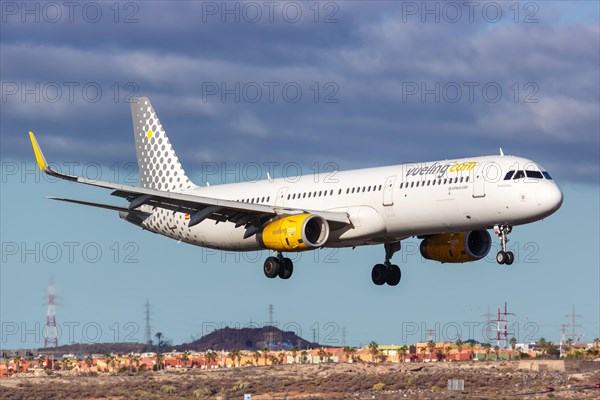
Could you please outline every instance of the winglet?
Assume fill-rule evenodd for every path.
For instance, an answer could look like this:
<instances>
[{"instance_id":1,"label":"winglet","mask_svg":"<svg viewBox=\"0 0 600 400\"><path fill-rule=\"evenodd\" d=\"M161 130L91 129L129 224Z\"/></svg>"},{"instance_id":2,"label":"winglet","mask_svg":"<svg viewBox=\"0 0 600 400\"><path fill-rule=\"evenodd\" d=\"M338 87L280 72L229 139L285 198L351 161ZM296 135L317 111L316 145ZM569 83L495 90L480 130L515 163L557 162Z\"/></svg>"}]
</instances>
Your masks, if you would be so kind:
<instances>
[{"instance_id":1,"label":"winglet","mask_svg":"<svg viewBox=\"0 0 600 400\"><path fill-rule=\"evenodd\" d=\"M36 159L38 166L41 170L45 171L48 169L48 165L39 145L35 137L34 133L30 131L29 134L33 149Z\"/></svg>"},{"instance_id":2,"label":"winglet","mask_svg":"<svg viewBox=\"0 0 600 400\"><path fill-rule=\"evenodd\" d=\"M499 148L500 155L503 156L504 156L504 152L503 152L502 148Z\"/></svg>"}]
</instances>

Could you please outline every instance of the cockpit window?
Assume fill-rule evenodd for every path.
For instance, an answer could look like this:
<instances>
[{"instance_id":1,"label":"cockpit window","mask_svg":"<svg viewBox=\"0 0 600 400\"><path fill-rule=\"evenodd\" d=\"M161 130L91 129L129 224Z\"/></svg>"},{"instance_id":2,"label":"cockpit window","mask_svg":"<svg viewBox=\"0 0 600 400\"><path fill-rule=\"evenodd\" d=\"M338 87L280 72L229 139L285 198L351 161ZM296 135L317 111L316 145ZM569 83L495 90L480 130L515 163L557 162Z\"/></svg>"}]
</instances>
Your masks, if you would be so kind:
<instances>
[{"instance_id":1,"label":"cockpit window","mask_svg":"<svg viewBox=\"0 0 600 400\"><path fill-rule=\"evenodd\" d=\"M515 172L514 170L507 172L506 176L505 174L504 180L510 180Z\"/></svg>"},{"instance_id":2,"label":"cockpit window","mask_svg":"<svg viewBox=\"0 0 600 400\"><path fill-rule=\"evenodd\" d=\"M513 178L514 180L521 179L525 177L525 175L524 171L520 170L518 172L517 170Z\"/></svg>"},{"instance_id":3,"label":"cockpit window","mask_svg":"<svg viewBox=\"0 0 600 400\"><path fill-rule=\"evenodd\" d=\"M526 175L528 178L543 179L543 176L541 172L532 170L527 170L526 173Z\"/></svg>"},{"instance_id":4,"label":"cockpit window","mask_svg":"<svg viewBox=\"0 0 600 400\"><path fill-rule=\"evenodd\" d=\"M547 179L550 180L552 180L552 178L548 172L546 171L542 171L543 176Z\"/></svg>"}]
</instances>

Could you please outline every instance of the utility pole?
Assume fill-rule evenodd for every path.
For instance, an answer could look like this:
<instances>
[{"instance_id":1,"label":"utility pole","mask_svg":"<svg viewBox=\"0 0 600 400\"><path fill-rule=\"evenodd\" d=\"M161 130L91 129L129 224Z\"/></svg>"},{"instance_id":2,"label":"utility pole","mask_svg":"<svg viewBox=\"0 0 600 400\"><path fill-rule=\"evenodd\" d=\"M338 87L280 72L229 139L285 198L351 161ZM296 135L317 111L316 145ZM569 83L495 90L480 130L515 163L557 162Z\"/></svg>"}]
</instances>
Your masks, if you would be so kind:
<instances>
[{"instance_id":1,"label":"utility pole","mask_svg":"<svg viewBox=\"0 0 600 400\"><path fill-rule=\"evenodd\" d=\"M489 304L487 307L487 312L480 316L484 318L484 323L486 327L485 332L486 337L485 338L485 342L489 343L492 337L492 325L494 314L492 313L491 312Z\"/></svg>"},{"instance_id":2,"label":"utility pole","mask_svg":"<svg viewBox=\"0 0 600 400\"><path fill-rule=\"evenodd\" d=\"M274 334L273 330L274 328L273 323L274 325L273 318L274 308L273 304L269 304L268 308L269 316L269 343L268 347L270 350L273 344L274 338L273 336Z\"/></svg>"},{"instance_id":3,"label":"utility pole","mask_svg":"<svg viewBox=\"0 0 600 400\"><path fill-rule=\"evenodd\" d=\"M578 338L576 338L575 329L576 325L578 327L582 327L582 325L580 324L576 324L576 318L581 317L581 315L577 315L575 312L575 304L573 304L572 309L572 313L565 316L571 318L571 325L570 323L572 333L571 338L574 342L576 342Z\"/></svg>"},{"instance_id":4,"label":"utility pole","mask_svg":"<svg viewBox=\"0 0 600 400\"><path fill-rule=\"evenodd\" d=\"M146 342L148 345L152 345L152 337L150 321L150 304L148 298L145 305L145 334Z\"/></svg>"}]
</instances>

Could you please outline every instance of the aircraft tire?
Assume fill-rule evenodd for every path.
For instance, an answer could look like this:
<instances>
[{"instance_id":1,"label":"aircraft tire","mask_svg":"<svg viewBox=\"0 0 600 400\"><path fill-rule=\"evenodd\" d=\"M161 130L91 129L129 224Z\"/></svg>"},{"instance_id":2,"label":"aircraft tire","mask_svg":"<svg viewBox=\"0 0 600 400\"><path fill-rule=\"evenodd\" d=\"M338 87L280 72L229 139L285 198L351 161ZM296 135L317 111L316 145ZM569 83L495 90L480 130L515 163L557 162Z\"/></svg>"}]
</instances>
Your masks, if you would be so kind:
<instances>
[{"instance_id":1,"label":"aircraft tire","mask_svg":"<svg viewBox=\"0 0 600 400\"><path fill-rule=\"evenodd\" d=\"M507 256L505 263L506 265L510 265L513 264L514 260L514 256L513 252L509 251L510 252L506 252L506 256Z\"/></svg>"},{"instance_id":2,"label":"aircraft tire","mask_svg":"<svg viewBox=\"0 0 600 400\"><path fill-rule=\"evenodd\" d=\"M506 263L508 258L508 257L507 253L503 251L499 251L497 254L496 259L497 263L501 265Z\"/></svg>"},{"instance_id":3,"label":"aircraft tire","mask_svg":"<svg viewBox=\"0 0 600 400\"><path fill-rule=\"evenodd\" d=\"M386 267L382 264L377 264L373 267L372 272L372 280L374 284L380 286L386 283L387 273Z\"/></svg>"},{"instance_id":4,"label":"aircraft tire","mask_svg":"<svg viewBox=\"0 0 600 400\"><path fill-rule=\"evenodd\" d=\"M387 272L386 283L390 286L394 286L398 285L401 279L401 271L398 265L391 265L387 268Z\"/></svg>"},{"instance_id":5,"label":"aircraft tire","mask_svg":"<svg viewBox=\"0 0 600 400\"><path fill-rule=\"evenodd\" d=\"M293 272L293 262L288 258L283 258L283 261L279 269L278 276L282 279L288 279L292 276Z\"/></svg>"},{"instance_id":6,"label":"aircraft tire","mask_svg":"<svg viewBox=\"0 0 600 400\"><path fill-rule=\"evenodd\" d=\"M266 277L270 278L274 278L279 275L278 274L281 267L276 257L269 257L264 261L263 271Z\"/></svg>"}]
</instances>

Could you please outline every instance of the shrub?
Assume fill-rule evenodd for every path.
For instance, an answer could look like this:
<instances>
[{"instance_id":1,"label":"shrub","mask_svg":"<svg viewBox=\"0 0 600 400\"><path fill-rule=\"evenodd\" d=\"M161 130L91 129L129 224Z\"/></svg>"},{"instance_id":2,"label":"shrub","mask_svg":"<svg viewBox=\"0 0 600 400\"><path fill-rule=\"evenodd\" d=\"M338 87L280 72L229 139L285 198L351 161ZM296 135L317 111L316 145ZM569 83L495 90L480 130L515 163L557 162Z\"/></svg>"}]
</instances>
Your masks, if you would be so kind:
<instances>
[{"instance_id":1,"label":"shrub","mask_svg":"<svg viewBox=\"0 0 600 400\"><path fill-rule=\"evenodd\" d=\"M373 387L373 390L376 391L382 391L385 387L385 383L381 382L378 382L380 383L376 383Z\"/></svg>"},{"instance_id":2,"label":"shrub","mask_svg":"<svg viewBox=\"0 0 600 400\"><path fill-rule=\"evenodd\" d=\"M177 388L175 386L171 385L163 385L161 388L161 390L163 393L172 394L176 392L177 390Z\"/></svg>"},{"instance_id":3,"label":"shrub","mask_svg":"<svg viewBox=\"0 0 600 400\"><path fill-rule=\"evenodd\" d=\"M238 391L245 390L251 387L251 383L246 381L239 381L232 387L232 391Z\"/></svg>"},{"instance_id":4,"label":"shrub","mask_svg":"<svg viewBox=\"0 0 600 400\"><path fill-rule=\"evenodd\" d=\"M208 388L200 388L193 391L193 396L196 398L203 398L212 396L215 393Z\"/></svg>"}]
</instances>

